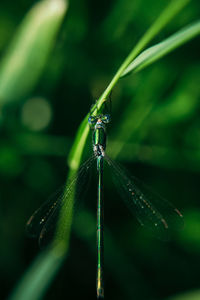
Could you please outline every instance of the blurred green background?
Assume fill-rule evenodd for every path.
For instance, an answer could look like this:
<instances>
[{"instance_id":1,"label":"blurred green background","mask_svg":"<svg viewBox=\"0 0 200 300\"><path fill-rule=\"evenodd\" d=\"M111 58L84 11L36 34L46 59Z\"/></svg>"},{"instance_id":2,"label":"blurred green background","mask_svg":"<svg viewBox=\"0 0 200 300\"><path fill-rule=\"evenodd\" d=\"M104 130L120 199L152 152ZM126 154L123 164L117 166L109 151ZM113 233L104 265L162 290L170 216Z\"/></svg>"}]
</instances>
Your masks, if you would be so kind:
<instances>
[{"instance_id":1,"label":"blurred green background","mask_svg":"<svg viewBox=\"0 0 200 300\"><path fill-rule=\"evenodd\" d=\"M135 44L165 7L169 1L138 0L88 1L70 1L67 14L65 4L62 0L43 1L44 7L30 11L35 2L20 0L16 2L0 1L0 128L1 132L0 147L0 222L1 243L0 250L1 283L0 299L6 298L39 252L37 241L28 239L25 232L25 224L32 213L65 182L68 170L66 161L78 127L83 118L88 112L92 104L101 94L124 59ZM106 299L183 299L187 300L200 299L200 221L200 121L199 117L200 45L198 37L144 70L121 79L112 92L112 121L108 130L108 145L107 150L110 156L124 164L132 173L180 209L184 216L185 226L183 230L176 233L170 243L163 243L147 233L130 214L117 194L109 176L105 174L105 289ZM44 299L81 298L94 299L96 280L96 236L95 213L96 195L95 185L92 185L91 191L83 208L74 225L71 241L69 256L45 295ZM199 18L200 5L198 0L192 0L152 42L152 45L163 40L184 26ZM89 138L84 157L89 156L90 140ZM174 297L189 292L188 296ZM52 7L46 9L50 2ZM37 27L36 35L33 29Z\"/></svg>"}]
</instances>

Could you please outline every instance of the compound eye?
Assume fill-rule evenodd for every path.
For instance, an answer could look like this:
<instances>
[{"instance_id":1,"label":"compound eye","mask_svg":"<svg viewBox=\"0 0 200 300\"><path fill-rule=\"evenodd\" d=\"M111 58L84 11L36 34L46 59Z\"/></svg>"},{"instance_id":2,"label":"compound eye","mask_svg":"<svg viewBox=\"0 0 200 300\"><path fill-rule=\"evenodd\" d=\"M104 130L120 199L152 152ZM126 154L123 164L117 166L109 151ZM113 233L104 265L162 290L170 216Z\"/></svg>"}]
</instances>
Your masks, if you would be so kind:
<instances>
[{"instance_id":1,"label":"compound eye","mask_svg":"<svg viewBox=\"0 0 200 300\"><path fill-rule=\"evenodd\" d=\"M109 123L111 119L111 116L109 114L105 114L102 118L102 121L105 123Z\"/></svg>"},{"instance_id":2,"label":"compound eye","mask_svg":"<svg viewBox=\"0 0 200 300\"><path fill-rule=\"evenodd\" d=\"M88 123L92 125L94 125L96 122L96 118L92 116L91 115L88 119Z\"/></svg>"}]
</instances>

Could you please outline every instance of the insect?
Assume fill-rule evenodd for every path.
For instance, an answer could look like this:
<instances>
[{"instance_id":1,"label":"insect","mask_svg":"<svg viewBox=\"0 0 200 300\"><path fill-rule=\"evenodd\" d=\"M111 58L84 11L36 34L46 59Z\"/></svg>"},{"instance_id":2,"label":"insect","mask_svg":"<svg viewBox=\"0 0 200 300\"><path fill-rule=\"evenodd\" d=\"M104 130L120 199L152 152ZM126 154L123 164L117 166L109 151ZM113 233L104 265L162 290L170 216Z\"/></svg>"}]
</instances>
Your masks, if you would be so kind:
<instances>
[{"instance_id":1,"label":"insect","mask_svg":"<svg viewBox=\"0 0 200 300\"><path fill-rule=\"evenodd\" d=\"M167 201L152 193L145 186L141 186L140 182L136 178L129 175L127 171L111 159L106 153L106 137L107 139L106 127L111 119L110 114L97 114L99 115L89 117L88 122L93 132L92 142L93 154L80 168L77 174L67 186L64 194L62 198L53 203L51 201L46 203L34 213L27 223L28 232L32 235L39 235L39 241L42 242L55 224L55 221L58 217L60 209L65 205L66 221L70 214L73 199L77 199L81 197L84 188L86 175L95 161L97 165L97 178L98 182L97 191L97 277L96 282L97 298L104 298L104 278L103 274L104 236L103 207L103 184L104 162L108 164L111 170L121 194L130 210L140 223L155 232L156 235L162 239L167 239L171 227L176 223L182 223L183 217L179 210ZM78 186L76 196L73 192Z\"/></svg>"}]
</instances>

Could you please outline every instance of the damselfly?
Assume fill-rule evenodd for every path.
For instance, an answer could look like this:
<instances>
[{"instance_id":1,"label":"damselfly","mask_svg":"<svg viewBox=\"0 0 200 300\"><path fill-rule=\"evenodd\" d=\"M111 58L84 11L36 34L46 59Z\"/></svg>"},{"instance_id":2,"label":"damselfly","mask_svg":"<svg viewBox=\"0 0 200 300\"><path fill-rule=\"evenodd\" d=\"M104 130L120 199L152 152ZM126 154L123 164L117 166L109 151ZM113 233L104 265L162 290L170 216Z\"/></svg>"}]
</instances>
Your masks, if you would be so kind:
<instances>
[{"instance_id":1,"label":"damselfly","mask_svg":"<svg viewBox=\"0 0 200 300\"><path fill-rule=\"evenodd\" d=\"M41 244L55 224L63 205L65 205L66 219L68 218L68 213L67 206L71 207L71 201L75 201L82 196L86 175L93 164L95 160L97 164L98 190L97 197L97 283L97 298L104 298L103 260L104 246L103 232L104 234L103 215L103 180L104 160L109 165L121 194L130 210L136 217L140 223L155 232L156 235L162 239L167 239L171 228L173 229L174 223L182 223L182 215L179 210L175 208L172 204L149 192L149 191L145 186L141 186L140 182L135 177L131 177L128 172L107 156L105 152L106 146L106 126L110 121L110 114L100 114L96 116L90 116L88 120L90 126L93 131L93 156L88 159L80 168L77 175L73 179L67 186L64 194L62 198L53 203L51 201L46 203L34 213L27 223L27 228L29 233L34 236L39 234L39 240ZM78 186L76 194L74 192Z\"/></svg>"}]
</instances>

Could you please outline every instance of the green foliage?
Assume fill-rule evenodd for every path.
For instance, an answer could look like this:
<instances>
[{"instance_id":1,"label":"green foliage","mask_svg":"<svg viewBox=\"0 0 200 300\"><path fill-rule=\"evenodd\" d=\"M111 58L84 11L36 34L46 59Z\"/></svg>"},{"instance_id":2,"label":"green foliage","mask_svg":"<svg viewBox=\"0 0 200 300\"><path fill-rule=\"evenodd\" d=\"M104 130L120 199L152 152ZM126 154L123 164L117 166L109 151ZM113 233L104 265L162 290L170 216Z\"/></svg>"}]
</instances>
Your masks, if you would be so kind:
<instances>
[{"instance_id":1,"label":"green foliage","mask_svg":"<svg viewBox=\"0 0 200 300\"><path fill-rule=\"evenodd\" d=\"M54 1L44 0L35 5L26 16L16 34L8 50L1 63L0 72L0 93L1 105L11 101L23 98L29 94L35 86L47 61L49 53L54 43L55 38L66 11L67 5L65 0L52 0Z\"/></svg>"},{"instance_id":2,"label":"green foliage","mask_svg":"<svg viewBox=\"0 0 200 300\"><path fill-rule=\"evenodd\" d=\"M189 40L196 36L200 34L200 22L198 21L193 24L188 26L185 28L174 34L170 37L162 42L151 47L142 52L136 59L132 61L125 71L123 72L122 76L124 76L128 74L133 71L137 72L138 71L149 65L165 55Z\"/></svg>"},{"instance_id":3,"label":"green foliage","mask_svg":"<svg viewBox=\"0 0 200 300\"><path fill-rule=\"evenodd\" d=\"M198 290L193 290L195 291L184 293L184 294L172 297L171 297L167 300L198 300L200 296L200 291Z\"/></svg>"},{"instance_id":4,"label":"green foliage","mask_svg":"<svg viewBox=\"0 0 200 300\"><path fill-rule=\"evenodd\" d=\"M10 300L20 299L23 300L29 299L30 300L38 300L43 298L45 290L48 288L50 282L57 272L63 262L63 256L59 256L54 253L56 252L49 250L45 250L47 251L40 253L33 263L28 269L20 283L9 297Z\"/></svg>"}]
</instances>

